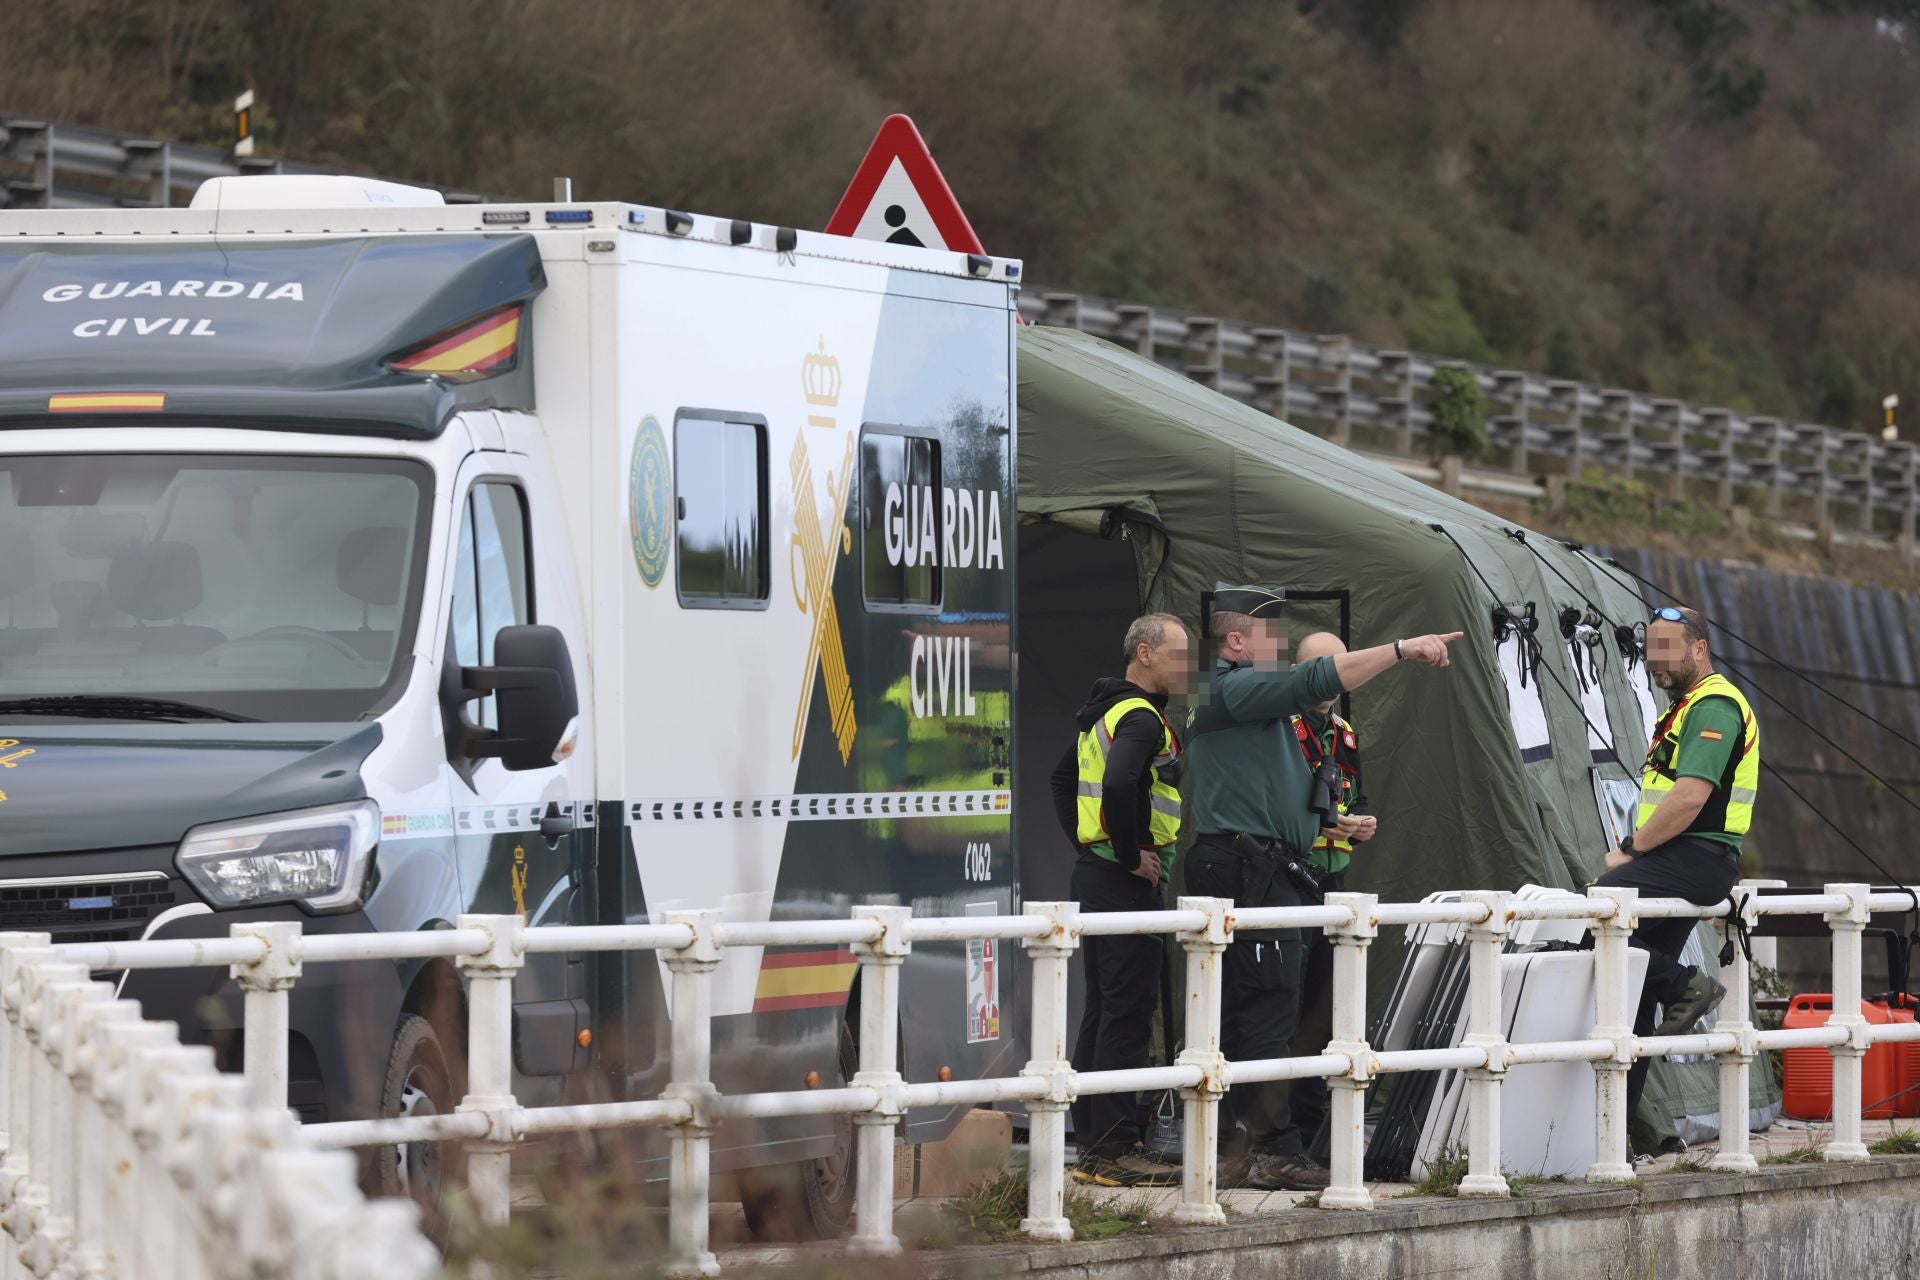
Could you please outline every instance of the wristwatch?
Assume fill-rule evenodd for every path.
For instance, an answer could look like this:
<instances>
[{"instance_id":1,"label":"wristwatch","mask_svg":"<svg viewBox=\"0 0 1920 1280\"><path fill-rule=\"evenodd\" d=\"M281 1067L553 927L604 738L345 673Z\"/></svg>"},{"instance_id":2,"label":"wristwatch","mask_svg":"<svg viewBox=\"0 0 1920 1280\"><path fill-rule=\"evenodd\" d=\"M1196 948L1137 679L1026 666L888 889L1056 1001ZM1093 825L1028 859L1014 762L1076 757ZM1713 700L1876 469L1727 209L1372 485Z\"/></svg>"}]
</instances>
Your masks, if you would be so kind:
<instances>
[{"instance_id":1,"label":"wristwatch","mask_svg":"<svg viewBox=\"0 0 1920 1280\"><path fill-rule=\"evenodd\" d=\"M1622 838L1619 844L1619 850L1630 857L1637 857L1637 850L1635 849L1632 836L1628 836Z\"/></svg>"},{"instance_id":2,"label":"wristwatch","mask_svg":"<svg viewBox=\"0 0 1920 1280\"><path fill-rule=\"evenodd\" d=\"M1393 647L1397 661L1404 660L1404 654L1402 650L1402 640L1396 639L1393 643Z\"/></svg>"}]
</instances>

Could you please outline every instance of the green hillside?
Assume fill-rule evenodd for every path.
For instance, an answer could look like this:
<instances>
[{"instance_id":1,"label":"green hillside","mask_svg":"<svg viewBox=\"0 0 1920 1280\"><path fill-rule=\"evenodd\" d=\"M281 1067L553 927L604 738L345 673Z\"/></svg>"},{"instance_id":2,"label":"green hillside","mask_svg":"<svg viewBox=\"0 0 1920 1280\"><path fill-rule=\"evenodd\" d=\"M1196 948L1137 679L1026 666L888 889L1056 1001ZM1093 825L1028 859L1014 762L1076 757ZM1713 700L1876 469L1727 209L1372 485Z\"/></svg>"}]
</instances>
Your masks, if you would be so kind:
<instances>
[{"instance_id":1,"label":"green hillside","mask_svg":"<svg viewBox=\"0 0 1920 1280\"><path fill-rule=\"evenodd\" d=\"M1841 425L1872 425L1886 390L1920 401L1920 238L1910 229L1920 190L1920 6L1910 0L1328 0L1300 3L1176 3L1171 0L793 0L329 0L65 0L12 7L0 53L0 109L220 143L237 89L257 89L265 145L279 154L496 192L538 194L563 173L585 197L635 198L800 225L822 224L880 117L896 109L915 116L990 249L1026 257L1034 281L1385 342Z\"/></svg>"}]
</instances>

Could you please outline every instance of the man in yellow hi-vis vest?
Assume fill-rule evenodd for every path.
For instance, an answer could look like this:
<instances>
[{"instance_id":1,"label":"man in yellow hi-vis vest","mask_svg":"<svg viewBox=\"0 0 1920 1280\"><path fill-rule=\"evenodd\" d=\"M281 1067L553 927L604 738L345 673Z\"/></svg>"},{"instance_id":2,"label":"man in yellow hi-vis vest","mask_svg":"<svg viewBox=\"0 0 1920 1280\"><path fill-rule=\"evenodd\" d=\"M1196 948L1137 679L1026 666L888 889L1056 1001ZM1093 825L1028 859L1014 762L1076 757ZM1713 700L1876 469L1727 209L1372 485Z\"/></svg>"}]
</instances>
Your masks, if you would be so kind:
<instances>
[{"instance_id":1,"label":"man in yellow hi-vis vest","mask_svg":"<svg viewBox=\"0 0 1920 1280\"><path fill-rule=\"evenodd\" d=\"M1696 610L1666 607L1656 610L1647 627L1647 664L1655 682L1668 693L1672 704L1656 725L1643 770L1635 833L1607 854L1599 885L1633 886L1646 898L1682 898L1703 906L1723 900L1738 880L1742 840L1751 825L1760 772L1760 731L1754 712L1741 691L1714 670L1705 620ZM1706 972L1679 963L1679 955L1696 922L1687 918L1645 921L1631 938L1650 955L1635 1032L1641 1035L1682 1035L1719 1004L1726 990ZM1629 1074L1629 1110L1636 1110L1651 1060L1642 1057ZM1657 1024L1653 1017L1655 1005L1665 1011Z\"/></svg>"},{"instance_id":2,"label":"man in yellow hi-vis vest","mask_svg":"<svg viewBox=\"0 0 1920 1280\"><path fill-rule=\"evenodd\" d=\"M1082 912L1151 911L1163 906L1159 885L1171 874L1181 822L1181 744L1164 712L1170 695L1186 688L1187 634L1181 621L1169 614L1148 614L1132 622L1123 641L1127 664L1123 678L1100 678L1076 718L1078 736L1052 772L1051 789L1061 826L1079 849L1071 887ZM1159 996L1163 946L1157 935L1086 937L1080 948L1085 966L1084 1012L1071 1061L1077 1072L1134 1069L1147 1065L1152 1020ZM1132 1094L1097 1094L1075 1100L1071 1112L1079 1157L1073 1174L1078 1181L1105 1186L1161 1187L1180 1184L1180 1165L1141 1143L1144 1117Z\"/></svg>"}]
</instances>

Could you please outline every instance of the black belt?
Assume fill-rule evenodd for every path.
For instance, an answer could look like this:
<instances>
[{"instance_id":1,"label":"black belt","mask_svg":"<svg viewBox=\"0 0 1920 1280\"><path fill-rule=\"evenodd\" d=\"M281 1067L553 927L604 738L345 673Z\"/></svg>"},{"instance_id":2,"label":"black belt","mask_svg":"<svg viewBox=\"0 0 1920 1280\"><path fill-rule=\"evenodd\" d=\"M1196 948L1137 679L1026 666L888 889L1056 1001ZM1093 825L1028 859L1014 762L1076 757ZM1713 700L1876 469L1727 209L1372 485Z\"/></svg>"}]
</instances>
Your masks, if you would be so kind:
<instances>
[{"instance_id":1,"label":"black belt","mask_svg":"<svg viewBox=\"0 0 1920 1280\"><path fill-rule=\"evenodd\" d=\"M1239 905L1247 907L1259 906L1275 871L1283 874L1306 903L1317 905L1325 900L1319 872L1310 866L1297 848L1284 839L1260 837L1243 832L1214 838L1228 845L1242 860L1247 872L1243 879L1244 889L1250 900Z\"/></svg>"}]
</instances>

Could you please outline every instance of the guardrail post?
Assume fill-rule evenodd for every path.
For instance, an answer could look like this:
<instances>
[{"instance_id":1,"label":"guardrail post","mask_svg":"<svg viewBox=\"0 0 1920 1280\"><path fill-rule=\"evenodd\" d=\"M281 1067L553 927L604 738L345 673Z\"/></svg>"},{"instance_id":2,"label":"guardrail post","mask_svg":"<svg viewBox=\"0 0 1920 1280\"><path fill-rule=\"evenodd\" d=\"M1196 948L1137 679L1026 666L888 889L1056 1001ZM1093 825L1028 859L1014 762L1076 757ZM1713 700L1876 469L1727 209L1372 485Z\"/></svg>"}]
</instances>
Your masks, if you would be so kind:
<instances>
[{"instance_id":1,"label":"guardrail post","mask_svg":"<svg viewBox=\"0 0 1920 1280\"><path fill-rule=\"evenodd\" d=\"M1330 1078L1330 1182L1320 1199L1321 1207L1331 1209L1370 1209L1374 1204L1364 1181L1365 1130L1364 1125L1364 1091L1373 1074L1373 1054L1366 1040L1366 951L1379 929L1373 917L1379 900L1374 894L1334 893L1326 895L1326 905L1348 909L1353 913L1349 924L1328 926L1325 931L1334 944L1332 961L1333 993L1331 1025L1332 1036L1326 1052L1348 1057L1348 1072Z\"/></svg>"},{"instance_id":2,"label":"guardrail post","mask_svg":"<svg viewBox=\"0 0 1920 1280\"><path fill-rule=\"evenodd\" d=\"M718 1093L711 1081L712 976L723 958L717 936L723 913L710 910L665 912L662 922L687 926L693 933L687 946L663 953L670 975L670 1082L661 1097L687 1102L690 1118L676 1126L670 1141L668 1273L675 1275L717 1275L719 1267L709 1247L709 1198L710 1140L713 1130L712 1103Z\"/></svg>"},{"instance_id":3,"label":"guardrail post","mask_svg":"<svg viewBox=\"0 0 1920 1280\"><path fill-rule=\"evenodd\" d=\"M1750 1068L1758 1052L1755 1029L1749 1017L1751 1006L1751 967L1744 946L1736 944L1732 963L1721 970L1726 990L1716 1031L1733 1035L1737 1043L1732 1050L1719 1055L1720 1132L1718 1150L1708 1165L1713 1170L1744 1173L1757 1171L1758 1165L1750 1150L1749 1129L1750 1096L1749 1089ZM1753 881L1741 881L1738 916L1728 918L1728 937L1734 938L1737 927L1751 931L1759 923L1754 907L1756 895Z\"/></svg>"},{"instance_id":4,"label":"guardrail post","mask_svg":"<svg viewBox=\"0 0 1920 1280\"><path fill-rule=\"evenodd\" d=\"M1614 1046L1611 1056L1593 1062L1596 1073L1596 1160L1587 1173L1587 1181L1599 1183L1632 1182L1637 1179L1629 1154L1628 1076L1639 1046L1633 1030L1634 1006L1630 998L1629 938L1634 928L1638 890L1631 887L1595 887L1588 889L1588 898L1614 906L1610 916L1589 922L1595 941L1595 1027L1591 1038L1607 1040Z\"/></svg>"},{"instance_id":5,"label":"guardrail post","mask_svg":"<svg viewBox=\"0 0 1920 1280\"><path fill-rule=\"evenodd\" d=\"M46 934L0 933L0 1012L4 1012L4 1057L0 1057L0 1096L4 1102L4 1157L0 1157L0 1223L11 1229L12 1207L16 1192L23 1187L30 1172L28 1161L29 1136L34 1125L28 1088L32 1048L25 1032L22 987L23 966L32 952L46 959L53 953L43 950L50 937ZM13 1280L25 1274L12 1248L0 1249L0 1279Z\"/></svg>"},{"instance_id":6,"label":"guardrail post","mask_svg":"<svg viewBox=\"0 0 1920 1280\"><path fill-rule=\"evenodd\" d=\"M207 1216L230 1227L245 1213L243 1204L252 1189L241 1184L224 1188L196 1161L194 1143L205 1092L223 1090L233 1105L241 1105L249 1089L245 1080L222 1076L215 1066L213 1052L208 1046L184 1046L173 1040L135 1054L139 1074L134 1084L141 1094L139 1121L153 1158L148 1166L150 1200L149 1223L167 1220L136 1274L198 1279L225 1263L237 1245L237 1233L222 1237L218 1226L208 1232ZM225 1190L226 1194L195 1195L199 1187ZM263 1115L278 1115L291 1122L285 1112L259 1112Z\"/></svg>"},{"instance_id":7,"label":"guardrail post","mask_svg":"<svg viewBox=\"0 0 1920 1280\"><path fill-rule=\"evenodd\" d=\"M1319 365L1333 374L1333 385L1320 388L1318 395L1321 414L1332 419L1333 426L1329 439L1333 443L1344 447L1350 443L1352 404L1352 345L1350 337L1344 334L1318 335L1317 341Z\"/></svg>"},{"instance_id":8,"label":"guardrail post","mask_svg":"<svg viewBox=\"0 0 1920 1280\"><path fill-rule=\"evenodd\" d=\"M1862 1138L1863 1083L1862 1074L1863 1059L1869 1045L1869 1026L1862 1013L1862 936L1869 917L1868 884L1829 884L1824 887L1825 894L1846 897L1848 906L1826 916L1832 935L1832 1011L1827 1025L1846 1029L1846 1043L1830 1047L1833 1063L1832 1105L1833 1133L1823 1158L1831 1162L1856 1162L1870 1159Z\"/></svg>"},{"instance_id":9,"label":"guardrail post","mask_svg":"<svg viewBox=\"0 0 1920 1280\"><path fill-rule=\"evenodd\" d=\"M1176 1063L1199 1067L1202 1076L1195 1087L1181 1091L1185 1102L1183 1145L1182 1201L1172 1215L1176 1223L1216 1225L1227 1221L1217 1196L1219 1103L1228 1086L1228 1063L1221 1051L1222 995L1222 958L1228 944L1227 919L1233 904L1229 898L1181 897L1177 904L1180 911L1200 911L1208 918L1201 930L1177 935L1186 952L1185 1046Z\"/></svg>"},{"instance_id":10,"label":"guardrail post","mask_svg":"<svg viewBox=\"0 0 1920 1280\"><path fill-rule=\"evenodd\" d=\"M1469 950L1469 1013L1463 1045L1485 1051L1485 1066L1467 1071L1469 1171L1457 1190L1461 1196L1506 1197L1511 1191L1502 1171L1501 1087L1508 1067L1508 1045L1503 1028L1504 1018L1501 976L1501 957L1510 934L1510 893L1473 890L1462 895L1462 901L1482 905L1487 909L1486 920L1466 927Z\"/></svg>"},{"instance_id":11,"label":"guardrail post","mask_svg":"<svg viewBox=\"0 0 1920 1280\"><path fill-rule=\"evenodd\" d=\"M909 935L910 907L868 904L853 908L854 919L878 921L881 935L870 943L855 943L853 950L859 963L860 1007L859 1069L852 1084L873 1089L879 1094L879 1106L855 1115L857 1149L856 1230L846 1246L854 1256L896 1256L902 1249L893 1228L894 1132L904 1114L904 1083L898 1068L900 972L912 945Z\"/></svg>"},{"instance_id":12,"label":"guardrail post","mask_svg":"<svg viewBox=\"0 0 1920 1280\"><path fill-rule=\"evenodd\" d=\"M237 923L230 928L231 938L257 938L265 948L264 956L249 964L232 965L229 973L244 992L244 1069L253 1105L280 1110L288 1108L289 992L303 972L298 953L303 926L298 921Z\"/></svg>"},{"instance_id":13,"label":"guardrail post","mask_svg":"<svg viewBox=\"0 0 1920 1280\"><path fill-rule=\"evenodd\" d=\"M1032 977L1031 1058L1020 1074L1040 1079L1047 1086L1044 1096L1027 1102L1030 1116L1028 1209L1019 1229L1031 1238L1062 1241L1073 1239L1073 1229L1064 1214L1064 1159L1066 1114L1075 1097L1074 1076L1068 1054L1068 975L1070 960L1079 944L1076 902L1025 902L1022 914L1047 917L1052 927L1044 937L1021 939L1030 960Z\"/></svg>"},{"instance_id":14,"label":"guardrail post","mask_svg":"<svg viewBox=\"0 0 1920 1280\"><path fill-rule=\"evenodd\" d=\"M483 931L490 941L485 952L457 957L457 967L468 980L468 1092L455 1111L480 1114L488 1118L488 1134L468 1147L468 1187L482 1222L495 1227L510 1221L510 1155L517 1141L515 1126L518 1108L512 1093L511 1041L512 1027L512 983L524 963L519 941L520 921L518 915L460 915L458 929Z\"/></svg>"}]
</instances>

